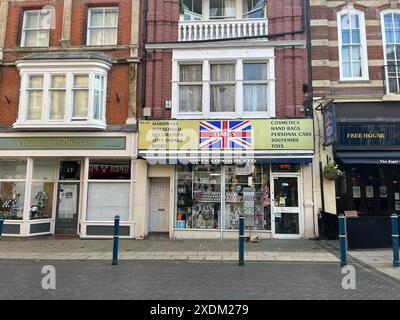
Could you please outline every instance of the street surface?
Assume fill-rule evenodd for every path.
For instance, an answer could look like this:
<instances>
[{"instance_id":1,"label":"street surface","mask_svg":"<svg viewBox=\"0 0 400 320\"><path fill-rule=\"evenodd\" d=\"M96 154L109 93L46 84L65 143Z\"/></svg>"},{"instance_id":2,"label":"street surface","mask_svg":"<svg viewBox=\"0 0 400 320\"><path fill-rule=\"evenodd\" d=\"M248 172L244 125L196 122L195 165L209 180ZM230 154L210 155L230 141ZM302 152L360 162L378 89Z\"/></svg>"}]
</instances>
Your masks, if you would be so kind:
<instances>
[{"instance_id":1,"label":"street surface","mask_svg":"<svg viewBox=\"0 0 400 320\"><path fill-rule=\"evenodd\" d=\"M232 300L251 299L394 299L400 299L400 281L397 280L364 265L356 265L356 290L342 290L342 279L345 275L341 274L338 263L326 262L249 262L243 267L239 267L236 262L175 261L121 261L118 266L113 266L107 261L58 261L0 260L0 273L3 275L0 280L0 299L145 299L156 300L205 299L209 300L224 299ZM43 265L53 265L56 271L56 290L46 290L42 289L42 279L45 275L41 273Z\"/></svg>"}]
</instances>

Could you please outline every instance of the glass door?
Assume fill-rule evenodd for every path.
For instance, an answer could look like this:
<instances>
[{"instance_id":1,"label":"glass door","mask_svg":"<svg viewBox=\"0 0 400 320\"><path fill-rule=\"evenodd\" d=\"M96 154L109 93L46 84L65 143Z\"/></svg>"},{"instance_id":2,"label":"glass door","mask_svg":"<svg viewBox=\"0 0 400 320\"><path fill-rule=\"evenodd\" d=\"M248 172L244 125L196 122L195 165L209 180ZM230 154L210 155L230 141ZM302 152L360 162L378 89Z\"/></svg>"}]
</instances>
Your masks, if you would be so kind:
<instances>
[{"instance_id":1,"label":"glass door","mask_svg":"<svg viewBox=\"0 0 400 320\"><path fill-rule=\"evenodd\" d=\"M62 233L66 232L71 233L76 233L78 214L79 192L79 183L60 183L58 193L58 204L56 222L56 233Z\"/></svg>"},{"instance_id":2,"label":"glass door","mask_svg":"<svg viewBox=\"0 0 400 320\"><path fill-rule=\"evenodd\" d=\"M301 210L299 192L299 177L286 175L278 176L273 176L272 193L271 197L272 199L272 233L275 238L301 238Z\"/></svg>"}]
</instances>

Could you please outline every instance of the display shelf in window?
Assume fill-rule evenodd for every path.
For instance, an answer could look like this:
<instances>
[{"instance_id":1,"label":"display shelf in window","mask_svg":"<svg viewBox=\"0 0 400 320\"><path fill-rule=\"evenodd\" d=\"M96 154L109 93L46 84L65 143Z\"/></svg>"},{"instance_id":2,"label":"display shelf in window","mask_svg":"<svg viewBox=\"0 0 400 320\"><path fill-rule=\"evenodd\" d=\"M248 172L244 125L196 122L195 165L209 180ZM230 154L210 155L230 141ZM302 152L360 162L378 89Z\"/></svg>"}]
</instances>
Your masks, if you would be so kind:
<instances>
[{"instance_id":1,"label":"display shelf in window","mask_svg":"<svg viewBox=\"0 0 400 320\"><path fill-rule=\"evenodd\" d=\"M221 199L221 193L219 192L204 192L199 190L195 190L193 193L193 198L195 202L217 202L219 203Z\"/></svg>"}]
</instances>

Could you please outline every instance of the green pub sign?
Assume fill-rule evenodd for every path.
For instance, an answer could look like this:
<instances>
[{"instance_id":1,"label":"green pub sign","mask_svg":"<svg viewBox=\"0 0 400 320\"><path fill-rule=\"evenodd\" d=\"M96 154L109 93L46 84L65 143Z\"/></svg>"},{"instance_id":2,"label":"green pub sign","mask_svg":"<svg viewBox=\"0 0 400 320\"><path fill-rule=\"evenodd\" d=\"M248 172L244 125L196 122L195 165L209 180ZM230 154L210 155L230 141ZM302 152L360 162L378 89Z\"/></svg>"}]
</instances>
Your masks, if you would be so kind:
<instances>
[{"instance_id":1,"label":"green pub sign","mask_svg":"<svg viewBox=\"0 0 400 320\"><path fill-rule=\"evenodd\" d=\"M0 138L0 150L126 150L126 137L6 137L4 138Z\"/></svg>"}]
</instances>

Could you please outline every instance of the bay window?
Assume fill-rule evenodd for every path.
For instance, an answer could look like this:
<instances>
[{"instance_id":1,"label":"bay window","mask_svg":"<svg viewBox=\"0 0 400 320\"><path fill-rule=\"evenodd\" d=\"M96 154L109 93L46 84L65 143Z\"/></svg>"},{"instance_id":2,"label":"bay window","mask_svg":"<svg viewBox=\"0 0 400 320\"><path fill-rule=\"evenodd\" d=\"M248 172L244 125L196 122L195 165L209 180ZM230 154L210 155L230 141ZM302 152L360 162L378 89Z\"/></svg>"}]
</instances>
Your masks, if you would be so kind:
<instances>
[{"instance_id":1,"label":"bay window","mask_svg":"<svg viewBox=\"0 0 400 320\"><path fill-rule=\"evenodd\" d=\"M43 92L43 76L33 75L28 77L27 98L27 120L40 120L42 116Z\"/></svg>"},{"instance_id":2,"label":"bay window","mask_svg":"<svg viewBox=\"0 0 400 320\"><path fill-rule=\"evenodd\" d=\"M65 115L66 91L66 75L51 75L50 94L50 105L49 120L60 120L64 119Z\"/></svg>"},{"instance_id":3,"label":"bay window","mask_svg":"<svg viewBox=\"0 0 400 320\"><path fill-rule=\"evenodd\" d=\"M87 62L75 65L68 63L63 67L57 62L45 62L17 61L17 65L20 70L21 77L20 100L18 118L13 128L28 128L53 129L65 127L96 129L106 129L106 99L107 77L110 64L102 61Z\"/></svg>"},{"instance_id":4,"label":"bay window","mask_svg":"<svg viewBox=\"0 0 400 320\"><path fill-rule=\"evenodd\" d=\"M81 118L82 119L86 119L88 115L88 109L89 87L89 79L88 75L74 75L73 94L73 113L72 117L77 119Z\"/></svg>"},{"instance_id":5,"label":"bay window","mask_svg":"<svg viewBox=\"0 0 400 320\"><path fill-rule=\"evenodd\" d=\"M342 80L368 80L368 67L365 30L364 16L362 12L354 11L343 11L338 13L339 50L340 68L340 75Z\"/></svg>"}]
</instances>

